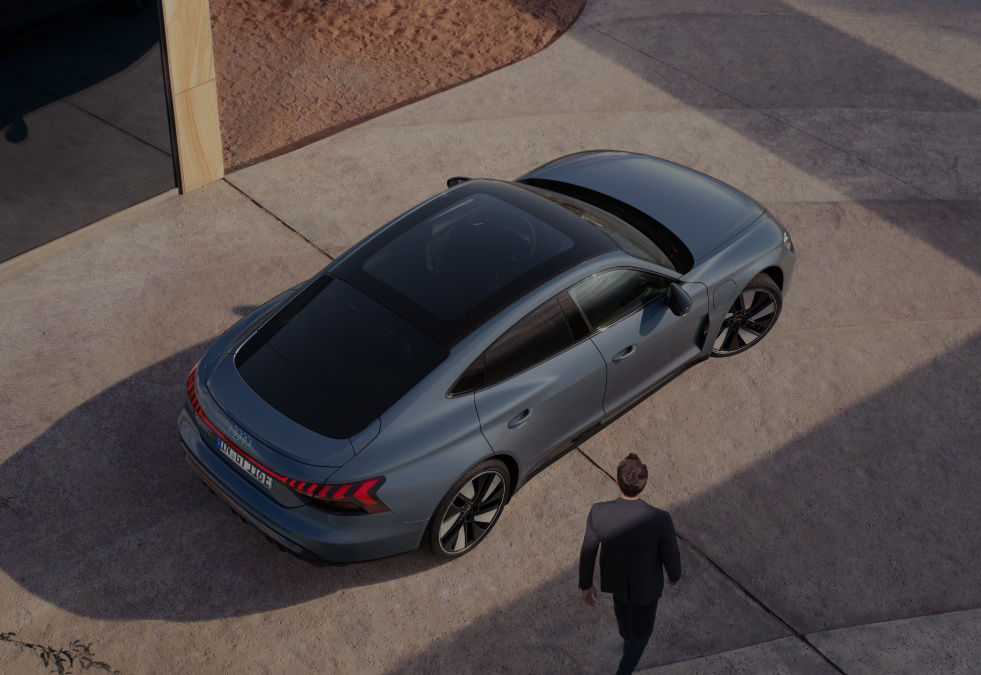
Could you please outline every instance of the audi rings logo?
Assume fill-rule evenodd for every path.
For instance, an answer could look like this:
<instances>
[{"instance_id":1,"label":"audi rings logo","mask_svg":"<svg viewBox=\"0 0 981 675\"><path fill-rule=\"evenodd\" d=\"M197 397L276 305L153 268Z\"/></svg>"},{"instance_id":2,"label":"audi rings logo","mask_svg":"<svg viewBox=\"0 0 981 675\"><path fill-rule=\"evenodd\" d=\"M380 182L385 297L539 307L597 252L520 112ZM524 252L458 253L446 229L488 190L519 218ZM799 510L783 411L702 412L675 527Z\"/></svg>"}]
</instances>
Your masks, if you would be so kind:
<instances>
[{"instance_id":1,"label":"audi rings logo","mask_svg":"<svg viewBox=\"0 0 981 675\"><path fill-rule=\"evenodd\" d=\"M251 447L251 438L242 429L232 424L229 429L229 437L240 446Z\"/></svg>"}]
</instances>

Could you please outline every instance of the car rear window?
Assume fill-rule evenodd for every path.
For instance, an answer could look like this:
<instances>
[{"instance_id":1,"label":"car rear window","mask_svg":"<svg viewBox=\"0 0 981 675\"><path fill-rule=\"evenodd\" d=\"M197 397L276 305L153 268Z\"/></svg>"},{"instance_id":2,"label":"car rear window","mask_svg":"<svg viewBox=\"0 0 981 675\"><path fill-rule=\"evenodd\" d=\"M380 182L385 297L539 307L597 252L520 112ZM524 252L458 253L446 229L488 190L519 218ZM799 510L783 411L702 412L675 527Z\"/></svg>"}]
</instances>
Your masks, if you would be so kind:
<instances>
[{"instance_id":1,"label":"car rear window","mask_svg":"<svg viewBox=\"0 0 981 675\"><path fill-rule=\"evenodd\" d=\"M379 416L446 358L448 351L399 316L340 280L324 275L302 292L252 338L238 353L235 364L248 385L281 413L315 432L334 438L347 438L358 432Z\"/></svg>"}]
</instances>

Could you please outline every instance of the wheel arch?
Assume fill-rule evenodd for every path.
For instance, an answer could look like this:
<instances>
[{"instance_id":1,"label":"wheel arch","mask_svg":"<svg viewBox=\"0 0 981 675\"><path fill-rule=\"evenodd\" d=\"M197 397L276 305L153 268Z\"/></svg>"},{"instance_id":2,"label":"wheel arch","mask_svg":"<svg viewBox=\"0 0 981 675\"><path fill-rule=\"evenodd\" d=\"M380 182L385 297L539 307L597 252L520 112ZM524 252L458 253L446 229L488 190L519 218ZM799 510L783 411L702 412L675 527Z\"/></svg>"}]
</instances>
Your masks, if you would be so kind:
<instances>
[{"instance_id":1,"label":"wheel arch","mask_svg":"<svg viewBox=\"0 0 981 675\"><path fill-rule=\"evenodd\" d=\"M517 490L519 486L518 484L519 470L517 461L509 454L502 453L500 454L495 454L487 459L493 458L502 461L508 470L509 474L511 489L506 504L511 498Z\"/></svg>"},{"instance_id":2,"label":"wheel arch","mask_svg":"<svg viewBox=\"0 0 981 675\"><path fill-rule=\"evenodd\" d=\"M761 273L770 277L781 291L782 293L784 286L784 274L782 269L778 266L774 265L764 269Z\"/></svg>"}]
</instances>

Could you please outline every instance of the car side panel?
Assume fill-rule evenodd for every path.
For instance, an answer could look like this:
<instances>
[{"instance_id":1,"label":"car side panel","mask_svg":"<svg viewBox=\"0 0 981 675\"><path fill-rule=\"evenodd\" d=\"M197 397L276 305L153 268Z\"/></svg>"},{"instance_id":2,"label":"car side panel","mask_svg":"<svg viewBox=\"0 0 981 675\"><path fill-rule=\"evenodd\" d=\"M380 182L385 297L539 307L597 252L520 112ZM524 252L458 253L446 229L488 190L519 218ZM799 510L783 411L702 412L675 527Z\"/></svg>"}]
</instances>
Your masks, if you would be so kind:
<instances>
[{"instance_id":1,"label":"car side panel","mask_svg":"<svg viewBox=\"0 0 981 675\"><path fill-rule=\"evenodd\" d=\"M402 401L381 417L381 430L376 438L363 450L331 476L331 483L349 482L383 475L387 479L376 494L404 523L428 520L447 490L468 468L494 455L480 430L472 394L448 398L430 388L425 395L410 401Z\"/></svg>"},{"instance_id":2,"label":"car side panel","mask_svg":"<svg viewBox=\"0 0 981 675\"><path fill-rule=\"evenodd\" d=\"M764 214L750 229L715 253L684 276L685 280L698 280L707 286L710 300L710 322L705 352L710 352L714 337L718 335L723 319L737 292L743 289L757 274L771 267L780 268L783 278L782 294L786 296L795 267L796 255L783 245L783 227L768 214Z\"/></svg>"},{"instance_id":3,"label":"car side panel","mask_svg":"<svg viewBox=\"0 0 981 675\"><path fill-rule=\"evenodd\" d=\"M484 436L496 454L508 454L518 462L520 475L524 475L539 465L553 449L569 439L580 429L598 421L603 415L603 399L606 371L602 358L589 340L585 340L537 365L495 385L477 392L475 396L477 410Z\"/></svg>"},{"instance_id":4,"label":"car side panel","mask_svg":"<svg viewBox=\"0 0 981 675\"><path fill-rule=\"evenodd\" d=\"M692 299L692 307L685 316L680 317L671 312L663 297L655 300L642 309L595 334L592 339L607 364L607 380L604 406L607 413L611 413L631 401L684 364L697 358L701 352L701 331L708 312L707 294L702 284L690 283L682 286ZM617 362L617 356L629 349L629 356Z\"/></svg>"}]
</instances>

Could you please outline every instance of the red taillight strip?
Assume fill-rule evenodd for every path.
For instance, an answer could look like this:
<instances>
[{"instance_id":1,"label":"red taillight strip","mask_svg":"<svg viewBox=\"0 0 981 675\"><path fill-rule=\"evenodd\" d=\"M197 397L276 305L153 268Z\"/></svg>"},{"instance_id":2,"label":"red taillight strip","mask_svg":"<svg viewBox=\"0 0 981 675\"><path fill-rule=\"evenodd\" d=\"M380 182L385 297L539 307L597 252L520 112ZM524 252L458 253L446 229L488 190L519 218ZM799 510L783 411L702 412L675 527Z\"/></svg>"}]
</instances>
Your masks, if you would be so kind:
<instances>
[{"instance_id":1,"label":"red taillight strip","mask_svg":"<svg viewBox=\"0 0 981 675\"><path fill-rule=\"evenodd\" d=\"M371 489L378 481L378 479L374 479L366 482L353 494L354 498L358 501L365 504L372 505L378 502L368 493Z\"/></svg>"},{"instance_id":2,"label":"red taillight strip","mask_svg":"<svg viewBox=\"0 0 981 675\"><path fill-rule=\"evenodd\" d=\"M271 477L297 492L325 501L354 501L364 507L380 507L371 512L388 509L370 493L383 479L377 478L358 483L345 484L340 486L303 482L280 475L266 467L245 453L213 424L204 413L196 395L196 366L188 376L186 389L188 398L195 412L210 429L241 457ZM350 488L355 488L353 495L345 497ZM333 494L328 493L337 486Z\"/></svg>"},{"instance_id":3,"label":"red taillight strip","mask_svg":"<svg viewBox=\"0 0 981 675\"><path fill-rule=\"evenodd\" d=\"M289 479L276 473L255 460L245 453L216 427L206 416L197 400L196 393L196 368L191 371L188 380L188 395L193 407L198 415L208 426L217 435L230 447L243 458L270 476L282 483L288 484Z\"/></svg>"}]
</instances>

